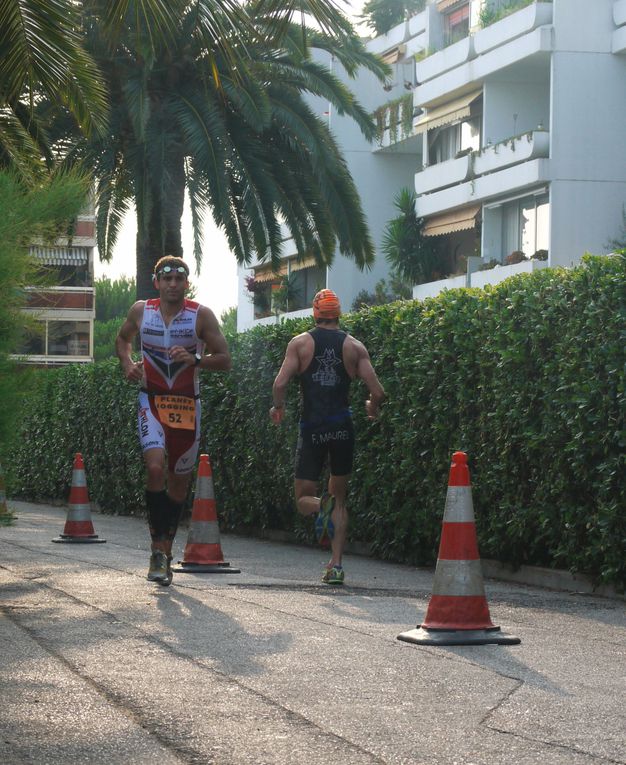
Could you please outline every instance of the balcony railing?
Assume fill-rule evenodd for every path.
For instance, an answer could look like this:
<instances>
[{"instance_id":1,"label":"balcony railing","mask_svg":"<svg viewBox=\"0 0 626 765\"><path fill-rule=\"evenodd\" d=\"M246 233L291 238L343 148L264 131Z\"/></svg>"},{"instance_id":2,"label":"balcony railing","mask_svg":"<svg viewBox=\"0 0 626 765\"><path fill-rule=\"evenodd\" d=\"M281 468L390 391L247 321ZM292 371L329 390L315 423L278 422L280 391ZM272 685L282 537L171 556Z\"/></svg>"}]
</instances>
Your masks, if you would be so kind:
<instances>
[{"instance_id":1,"label":"balcony railing","mask_svg":"<svg viewBox=\"0 0 626 765\"><path fill-rule=\"evenodd\" d=\"M415 176L415 186L417 194L426 194L516 165L538 158L547 158L549 154L549 131L537 130L507 139L496 144L487 146L477 152L472 152L466 155L427 167Z\"/></svg>"},{"instance_id":2,"label":"balcony railing","mask_svg":"<svg viewBox=\"0 0 626 765\"><path fill-rule=\"evenodd\" d=\"M27 287L28 298L27 309L37 309L70 311L74 310L89 311L94 310L95 291L94 287L67 287L58 286L45 288L33 287Z\"/></svg>"},{"instance_id":3,"label":"balcony railing","mask_svg":"<svg viewBox=\"0 0 626 765\"><path fill-rule=\"evenodd\" d=\"M550 25L554 16L552 2L536 2L512 13L489 26L469 34L466 38L433 53L416 64L416 75L418 83L427 83L466 64L531 32L540 27ZM435 95L430 93L430 88L426 88L427 93L426 101Z\"/></svg>"}]
</instances>

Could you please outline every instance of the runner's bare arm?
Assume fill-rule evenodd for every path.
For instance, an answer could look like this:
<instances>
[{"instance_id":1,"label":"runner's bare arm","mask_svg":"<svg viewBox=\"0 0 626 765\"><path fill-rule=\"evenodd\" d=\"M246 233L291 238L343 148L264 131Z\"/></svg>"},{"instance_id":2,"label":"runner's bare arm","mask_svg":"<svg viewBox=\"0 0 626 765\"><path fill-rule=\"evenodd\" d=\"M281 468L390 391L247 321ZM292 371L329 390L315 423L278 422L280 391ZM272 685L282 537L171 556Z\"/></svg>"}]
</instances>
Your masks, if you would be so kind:
<instances>
[{"instance_id":1,"label":"runner's bare arm","mask_svg":"<svg viewBox=\"0 0 626 765\"><path fill-rule=\"evenodd\" d=\"M229 371L232 367L232 361L226 340L221 330L216 317L212 310L205 306L199 306L196 326L196 333L205 345L205 351L198 365L200 369L216 371ZM195 365L195 356L179 346L173 346L170 351L171 358L185 362L188 366Z\"/></svg>"},{"instance_id":2,"label":"runner's bare arm","mask_svg":"<svg viewBox=\"0 0 626 765\"><path fill-rule=\"evenodd\" d=\"M116 352L125 377L128 381L139 382L143 376L143 366L142 362L134 362L132 358L132 341L139 331L145 303L145 301L137 301L130 309L126 319L122 325L116 338L115 345Z\"/></svg>"},{"instance_id":3,"label":"runner's bare arm","mask_svg":"<svg viewBox=\"0 0 626 765\"><path fill-rule=\"evenodd\" d=\"M302 335L298 335L289 342L282 365L274 381L272 390L273 400L273 405L270 410L270 417L275 424L279 424L283 417L287 386L292 377L298 373L300 368L300 357L301 347L304 341Z\"/></svg>"},{"instance_id":4,"label":"runner's bare arm","mask_svg":"<svg viewBox=\"0 0 626 765\"><path fill-rule=\"evenodd\" d=\"M386 396L385 392L380 382L372 365L368 351L363 344L357 341L359 346L357 350L357 376L363 380L367 387L370 395L369 399L365 403L366 411L369 419L376 419L380 412L380 404L385 400Z\"/></svg>"}]
</instances>

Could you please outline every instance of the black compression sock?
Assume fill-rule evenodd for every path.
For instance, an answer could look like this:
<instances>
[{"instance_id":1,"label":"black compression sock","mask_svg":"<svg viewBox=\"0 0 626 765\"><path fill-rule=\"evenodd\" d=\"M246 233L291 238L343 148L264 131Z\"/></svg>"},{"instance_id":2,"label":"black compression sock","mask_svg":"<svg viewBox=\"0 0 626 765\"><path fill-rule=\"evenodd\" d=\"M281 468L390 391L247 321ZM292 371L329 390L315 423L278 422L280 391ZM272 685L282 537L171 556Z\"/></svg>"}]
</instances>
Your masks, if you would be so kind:
<instances>
[{"instance_id":1,"label":"black compression sock","mask_svg":"<svg viewBox=\"0 0 626 765\"><path fill-rule=\"evenodd\" d=\"M167 537L167 504L168 498L165 490L155 491L146 490L145 494L148 522L152 542L163 542Z\"/></svg>"},{"instance_id":2,"label":"black compression sock","mask_svg":"<svg viewBox=\"0 0 626 765\"><path fill-rule=\"evenodd\" d=\"M173 542L176 534L184 506L184 503L177 503L168 495L166 495L166 501L168 509L165 521L165 529L166 537L169 542Z\"/></svg>"}]
</instances>

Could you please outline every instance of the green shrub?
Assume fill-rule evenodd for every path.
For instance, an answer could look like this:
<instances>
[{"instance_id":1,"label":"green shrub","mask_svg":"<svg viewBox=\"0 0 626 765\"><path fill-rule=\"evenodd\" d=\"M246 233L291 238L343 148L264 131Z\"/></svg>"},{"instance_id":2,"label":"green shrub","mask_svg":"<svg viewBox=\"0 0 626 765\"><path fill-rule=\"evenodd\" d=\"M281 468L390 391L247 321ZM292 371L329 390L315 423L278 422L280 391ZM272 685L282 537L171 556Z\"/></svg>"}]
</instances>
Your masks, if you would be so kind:
<instances>
[{"instance_id":1,"label":"green shrub","mask_svg":"<svg viewBox=\"0 0 626 765\"><path fill-rule=\"evenodd\" d=\"M358 445L349 499L352 539L369 543L375 555L395 561L428 566L436 561L451 453L460 450L468 452L481 556L513 563L543 565L581 571L623 588L626 575L625 384L626 257L587 257L583 266L570 270L548 269L515 277L487 290L456 289L424 302L406 301L343 316L343 325L366 344L388 396L379 422L367 421L362 403L366 395L361 382L354 385L353 406ZM211 454L217 500L223 529L244 526L293 530L302 539L309 538L311 528L296 517L292 489L293 453L297 430L298 391L294 381L289 392L285 421L279 429L270 423L271 386L290 338L312 325L303 318L229 337L234 371L205 375L202 397L203 417L201 450ZM135 390L123 381L115 361L88 366L73 366L41 375L39 388L26 404L6 475L13 495L41 499L67 497L74 451L84 452L91 497L109 512L141 512L143 490L141 461L136 437Z\"/></svg>"}]
</instances>

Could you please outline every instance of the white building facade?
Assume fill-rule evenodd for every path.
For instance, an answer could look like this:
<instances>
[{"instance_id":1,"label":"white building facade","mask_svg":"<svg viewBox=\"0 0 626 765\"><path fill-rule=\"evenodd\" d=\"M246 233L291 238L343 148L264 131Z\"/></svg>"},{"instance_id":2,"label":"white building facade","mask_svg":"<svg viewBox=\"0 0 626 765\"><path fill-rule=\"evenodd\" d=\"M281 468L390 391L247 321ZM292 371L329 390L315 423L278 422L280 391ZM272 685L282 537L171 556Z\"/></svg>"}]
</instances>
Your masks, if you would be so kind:
<instances>
[{"instance_id":1,"label":"white building facade","mask_svg":"<svg viewBox=\"0 0 626 765\"><path fill-rule=\"evenodd\" d=\"M369 290L389 272L380 247L386 223L398 214L392 200L402 188L415 188L417 214L425 219L424 235L435 237L444 256L446 277L413 287L414 298L425 298L447 287L493 284L516 272L576 264L585 252L602 253L619 233L626 196L626 0L555 0L548 2L501 0L427 0L424 10L367 45L390 64L394 73L385 87L368 74L346 82L366 109L375 113L379 126L379 142L370 146L350 121L328 116L360 193L377 254L372 271L360 272L351 261L339 255L325 273L306 261L298 263L286 240L283 274L303 272L294 278L303 310L279 314L266 304L264 318L252 302L245 277L255 276L275 286L281 275L271 274L266 266L239 270L238 330L242 331L259 322L272 323L284 316L310 315L310 299L316 288L327 286L337 292L346 311L360 290ZM319 104L320 113L328 111L328 105Z\"/></svg>"}]
</instances>

